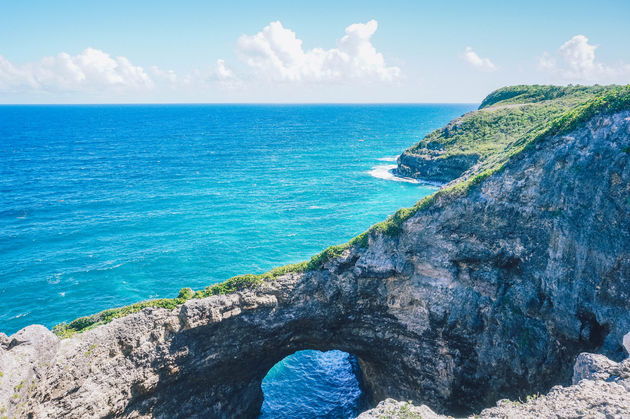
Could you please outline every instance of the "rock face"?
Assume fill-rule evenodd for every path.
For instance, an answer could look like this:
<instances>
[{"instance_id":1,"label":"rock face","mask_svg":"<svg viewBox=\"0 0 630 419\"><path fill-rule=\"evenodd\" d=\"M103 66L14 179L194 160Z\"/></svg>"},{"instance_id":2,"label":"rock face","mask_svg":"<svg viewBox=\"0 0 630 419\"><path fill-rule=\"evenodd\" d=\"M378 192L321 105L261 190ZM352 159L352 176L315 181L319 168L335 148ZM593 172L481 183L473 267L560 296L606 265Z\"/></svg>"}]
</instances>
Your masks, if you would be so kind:
<instances>
[{"instance_id":1,"label":"rock face","mask_svg":"<svg viewBox=\"0 0 630 419\"><path fill-rule=\"evenodd\" d=\"M446 183L461 176L467 170L473 166L479 159L479 155L474 154L464 155L455 155L444 157L438 153L428 154L416 154L406 151L397 160L396 174L403 177L408 177L421 179L431 181Z\"/></svg>"},{"instance_id":2,"label":"rock face","mask_svg":"<svg viewBox=\"0 0 630 419\"><path fill-rule=\"evenodd\" d=\"M530 395L522 400L512 401L505 399L498 402L496 407L486 409L470 418L577 418L619 418L630 417L630 358L619 364L599 355L584 353L578 357L573 378L574 385L568 387L554 386L547 395ZM410 403L386 399L375 408L361 414L357 419L396 418L446 419L447 417L433 412L427 405L416 406Z\"/></svg>"},{"instance_id":3,"label":"rock face","mask_svg":"<svg viewBox=\"0 0 630 419\"><path fill-rule=\"evenodd\" d=\"M261 380L275 363L295 351L306 349L340 349L358 357L367 393L373 404L389 397L426 405L438 413L459 415L479 411L503 398L519 399L529 394L544 393L557 384L570 384L575 358L582 352L600 352L616 362L625 357L621 339L630 329L630 123L630 111L596 117L568 135L549 137L511 159L503 170L487 178L462 196L444 195L406 221L396 236L373 232L366 247L354 246L319 270L301 274L291 273L263 285L231 294L192 300L173 310L148 309L61 341L40 326L31 326L10 337L0 337L0 406L8 417L212 417L223 418L256 417L262 401ZM590 378L574 385L589 392Z\"/></svg>"}]
</instances>

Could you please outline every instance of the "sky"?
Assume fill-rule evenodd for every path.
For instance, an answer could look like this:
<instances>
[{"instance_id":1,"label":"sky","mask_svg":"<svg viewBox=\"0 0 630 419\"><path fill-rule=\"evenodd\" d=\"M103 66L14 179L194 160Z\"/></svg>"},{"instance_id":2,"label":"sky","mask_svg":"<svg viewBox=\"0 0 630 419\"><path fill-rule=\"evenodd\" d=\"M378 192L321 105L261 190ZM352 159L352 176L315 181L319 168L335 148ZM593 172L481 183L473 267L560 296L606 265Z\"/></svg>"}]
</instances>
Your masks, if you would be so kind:
<instances>
[{"instance_id":1,"label":"sky","mask_svg":"<svg viewBox=\"0 0 630 419\"><path fill-rule=\"evenodd\" d=\"M441 102L476 103L497 87L518 84L630 84L630 0L568 1L469 1L432 0L292 1L110 0L70 1L0 0L0 103L212 103L235 102L276 103L329 102L354 103L436 103Z\"/></svg>"}]
</instances>

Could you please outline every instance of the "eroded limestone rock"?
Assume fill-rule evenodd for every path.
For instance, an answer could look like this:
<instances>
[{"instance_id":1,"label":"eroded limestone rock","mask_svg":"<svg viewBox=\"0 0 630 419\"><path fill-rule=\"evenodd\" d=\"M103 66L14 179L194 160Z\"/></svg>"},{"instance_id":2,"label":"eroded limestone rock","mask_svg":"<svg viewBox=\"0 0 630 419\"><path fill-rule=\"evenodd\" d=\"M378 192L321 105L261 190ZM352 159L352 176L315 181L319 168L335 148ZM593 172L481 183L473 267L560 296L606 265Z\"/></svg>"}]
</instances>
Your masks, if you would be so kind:
<instances>
[{"instance_id":1,"label":"eroded limestone rock","mask_svg":"<svg viewBox=\"0 0 630 419\"><path fill-rule=\"evenodd\" d=\"M513 418L517 419L544 418L630 418L630 359L617 363L601 355L581 353L574 367L573 386L554 386L547 395L534 394L519 400L500 400L495 407L484 410L478 414L469 416L469 419L478 418ZM448 417L437 414L425 405L416 406L409 402L402 402L387 398L375 408L360 414L357 419L374 419L378 418L401 419L445 419Z\"/></svg>"}]
</instances>

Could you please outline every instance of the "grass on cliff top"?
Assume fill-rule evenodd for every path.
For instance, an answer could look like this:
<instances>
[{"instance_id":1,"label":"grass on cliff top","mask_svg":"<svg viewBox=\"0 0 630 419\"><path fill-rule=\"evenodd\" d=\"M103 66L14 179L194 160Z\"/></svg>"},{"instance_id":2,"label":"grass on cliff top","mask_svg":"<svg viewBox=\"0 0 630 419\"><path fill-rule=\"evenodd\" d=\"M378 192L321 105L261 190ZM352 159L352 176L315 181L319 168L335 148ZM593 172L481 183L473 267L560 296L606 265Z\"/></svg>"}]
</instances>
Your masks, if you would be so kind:
<instances>
[{"instance_id":1,"label":"grass on cliff top","mask_svg":"<svg viewBox=\"0 0 630 419\"><path fill-rule=\"evenodd\" d=\"M568 99L583 102L588 100L595 96L603 95L607 90L613 89L618 86L589 86L573 85L565 86L543 85L518 85L501 88L489 94L482 102L478 108L481 109L496 105L522 104L529 103L541 103L539 102L561 99Z\"/></svg>"},{"instance_id":2,"label":"grass on cliff top","mask_svg":"<svg viewBox=\"0 0 630 419\"><path fill-rule=\"evenodd\" d=\"M366 231L345 244L332 246L314 256L308 261L276 268L266 273L257 275L251 274L237 276L195 292L189 288L182 289L177 297L168 299L159 299L144 301L124 307L109 309L93 315L79 318L69 323L63 323L54 327L53 331L62 338L67 338L78 332L85 331L149 307L173 309L193 298L203 298L215 295L227 294L259 285L264 281L270 281L284 274L306 272L319 269L326 263L341 256L344 251L353 247L367 247L369 237L377 233L393 236L399 235L404 222L420 211L429 208L440 198L455 198L463 195L487 177L503 169L509 159L544 138L569 132L598 114L612 113L624 110L630 110L630 85L607 87L602 94L570 109L543 126L537 126L515 141L511 145L499 158L492 159L475 175L466 180L442 189L416 203L413 207L400 209L384 221L376 224Z\"/></svg>"},{"instance_id":3,"label":"grass on cliff top","mask_svg":"<svg viewBox=\"0 0 630 419\"><path fill-rule=\"evenodd\" d=\"M619 86L515 86L499 89L486 97L477 111L469 113L442 128L432 132L405 152L412 154L431 155L440 159L455 155L478 155L482 161L489 157L502 152L516 141L529 134L532 130L545 127L552 121L574 107L619 88Z\"/></svg>"},{"instance_id":4,"label":"grass on cliff top","mask_svg":"<svg viewBox=\"0 0 630 419\"><path fill-rule=\"evenodd\" d=\"M189 288L183 288L175 298L168 298L148 300L123 307L108 309L92 315L78 318L68 323L62 323L55 326L52 331L61 338L67 338L79 332L87 331L99 325L106 324L115 319L139 312L146 308L163 308L171 310L193 298L203 298L211 296L228 294L258 285L265 281L270 281L284 274L312 271L320 268L328 261L339 257L344 250L351 246L345 245L338 245L329 247L309 260L300 263L278 267L262 274L250 274L235 276L223 282L212 285L196 292ZM349 243L359 244L359 239L355 238ZM365 232L361 237L367 237Z\"/></svg>"}]
</instances>

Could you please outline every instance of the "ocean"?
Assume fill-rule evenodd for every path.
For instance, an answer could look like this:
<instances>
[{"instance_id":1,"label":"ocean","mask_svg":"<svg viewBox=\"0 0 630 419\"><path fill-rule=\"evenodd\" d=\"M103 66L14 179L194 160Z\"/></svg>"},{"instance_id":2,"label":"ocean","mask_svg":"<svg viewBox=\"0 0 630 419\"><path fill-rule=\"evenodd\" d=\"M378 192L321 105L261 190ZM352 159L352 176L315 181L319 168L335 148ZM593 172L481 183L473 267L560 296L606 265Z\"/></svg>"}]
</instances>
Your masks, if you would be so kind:
<instances>
[{"instance_id":1,"label":"ocean","mask_svg":"<svg viewBox=\"0 0 630 419\"><path fill-rule=\"evenodd\" d=\"M436 190L434 186L394 178L390 172L397 155L428 133L476 106L468 104L427 105L116 105L0 106L0 328L0 332L11 334L34 322L48 327L108 308L151 298L176 296L181 287L200 289L238 274L264 272L274 267L304 260L331 245L345 242L398 209L412 204ZM361 403L361 390L354 374L354 357L342 352L303 351L286 358L272 369L262 384L265 397L261 418L347 418L355 416Z\"/></svg>"}]
</instances>

